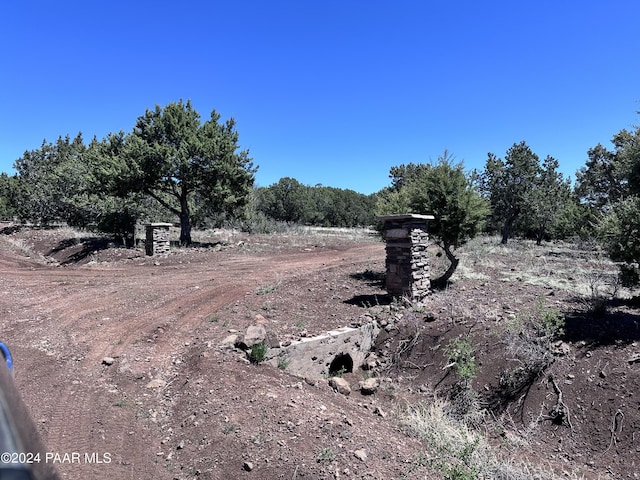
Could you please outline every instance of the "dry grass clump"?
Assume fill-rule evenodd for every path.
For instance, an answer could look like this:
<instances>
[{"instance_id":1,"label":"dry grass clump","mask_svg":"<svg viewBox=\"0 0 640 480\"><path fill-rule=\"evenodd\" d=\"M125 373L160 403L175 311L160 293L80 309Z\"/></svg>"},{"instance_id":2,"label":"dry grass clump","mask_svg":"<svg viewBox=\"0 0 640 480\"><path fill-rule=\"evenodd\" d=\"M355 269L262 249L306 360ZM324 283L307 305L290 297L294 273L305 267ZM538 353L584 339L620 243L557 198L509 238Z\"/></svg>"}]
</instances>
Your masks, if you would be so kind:
<instances>
[{"instance_id":1,"label":"dry grass clump","mask_svg":"<svg viewBox=\"0 0 640 480\"><path fill-rule=\"evenodd\" d=\"M452 418L446 413L449 409L448 402L437 398L433 402L410 405L400 413L400 423L408 433L418 438L423 444L426 450L420 458L419 466L444 473L444 479L453 480L491 479L498 480L555 480L571 478L576 479L583 478L574 473L563 472L561 476L557 475L550 469L523 461L516 461L498 454L490 444L482 432L472 429L465 423Z\"/></svg>"}]
</instances>

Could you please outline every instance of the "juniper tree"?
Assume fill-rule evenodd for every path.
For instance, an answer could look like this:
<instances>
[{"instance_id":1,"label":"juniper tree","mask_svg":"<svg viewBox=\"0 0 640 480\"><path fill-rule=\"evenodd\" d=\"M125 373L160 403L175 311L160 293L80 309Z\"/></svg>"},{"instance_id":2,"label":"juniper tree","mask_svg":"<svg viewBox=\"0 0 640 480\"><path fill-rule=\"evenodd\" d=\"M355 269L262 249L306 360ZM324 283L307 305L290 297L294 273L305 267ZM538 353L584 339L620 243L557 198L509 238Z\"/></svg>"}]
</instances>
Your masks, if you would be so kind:
<instances>
[{"instance_id":1,"label":"juniper tree","mask_svg":"<svg viewBox=\"0 0 640 480\"><path fill-rule=\"evenodd\" d=\"M138 192L149 196L165 209L179 218L181 227L180 242L184 245L191 244L192 212L196 200L207 210L222 213L237 213L246 203L251 192L256 170L246 150L239 150L239 136L233 118L221 123L219 114L214 109L208 120L202 123L198 112L193 109L190 101L180 101L163 107L158 106L139 117L132 133L111 135L102 142L96 175L111 193L123 196Z\"/></svg>"},{"instance_id":2,"label":"juniper tree","mask_svg":"<svg viewBox=\"0 0 640 480\"><path fill-rule=\"evenodd\" d=\"M461 163L454 164L451 158L446 151L436 164L421 164L408 169L403 166L391 168L392 179L394 173L403 172L402 182L392 182L398 188L390 188L380 193L377 211L379 215L405 213L432 214L435 218L429 225L429 230L437 245L441 247L450 263L444 274L430 282L433 288L444 288L459 264L459 260L454 251L479 233L482 229L488 213L487 205L474 188ZM410 175L403 175L408 171Z\"/></svg>"}]
</instances>

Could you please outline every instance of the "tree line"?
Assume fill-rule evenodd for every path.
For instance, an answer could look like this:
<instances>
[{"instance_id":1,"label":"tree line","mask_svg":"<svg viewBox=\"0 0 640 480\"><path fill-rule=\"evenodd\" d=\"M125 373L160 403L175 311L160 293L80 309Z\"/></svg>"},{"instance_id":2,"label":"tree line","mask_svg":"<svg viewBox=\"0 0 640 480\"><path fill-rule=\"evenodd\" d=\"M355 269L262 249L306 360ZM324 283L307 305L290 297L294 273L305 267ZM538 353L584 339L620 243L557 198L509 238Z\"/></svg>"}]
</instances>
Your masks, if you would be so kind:
<instances>
[{"instance_id":1,"label":"tree line","mask_svg":"<svg viewBox=\"0 0 640 480\"><path fill-rule=\"evenodd\" d=\"M54 142L44 141L39 149L27 151L13 164L17 175L0 174L0 217L42 224L61 221L73 226L106 232L131 240L136 222L177 220L181 227L181 244L190 245L192 226L212 226L259 217L276 221L323 226L352 227L374 224L376 215L408 212L433 214L432 234L452 264L439 283L446 282L459 262L454 251L479 232L497 233L505 244L513 235L543 241L577 236L597 238L615 261L622 262L626 281L638 283L640 256L640 127L614 134L612 151L599 144L588 151L586 164L577 172L574 185L558 171L559 161L549 155L541 159L524 141L512 144L503 157L489 153L483 170L467 171L446 152L435 162L392 166L389 186L372 195L320 185L307 186L288 176L267 187L254 187L256 168L247 150L241 150L233 118L223 122L215 109L204 122L189 101L181 101L148 110L138 118L132 131L113 133L86 143L81 135L60 137Z\"/></svg>"},{"instance_id":2,"label":"tree line","mask_svg":"<svg viewBox=\"0 0 640 480\"><path fill-rule=\"evenodd\" d=\"M513 236L535 239L538 245L543 241L573 237L597 239L613 260L620 263L623 284L636 286L640 281L640 126L631 131L624 129L613 136L613 151L599 144L589 150L587 163L577 172L575 186L558 171L559 162L550 155L541 160L524 141L513 144L502 158L489 152L483 171L465 172L463 163L455 163L446 151L436 163L399 165L390 169L391 185L378 194L377 212L381 214L408 212L433 214L436 218L430 227L452 266L434 284L444 286L458 264L454 250L481 231L500 235L503 245Z\"/></svg>"},{"instance_id":3,"label":"tree line","mask_svg":"<svg viewBox=\"0 0 640 480\"><path fill-rule=\"evenodd\" d=\"M178 220L181 228L180 241L186 245L191 243L192 225L219 222L228 217L241 216L252 191L256 169L246 150L240 150L234 119L222 122L215 109L204 122L189 102L180 101L150 110L138 118L132 132L111 133L101 140L94 138L86 145L80 133L75 138L59 137L56 142L44 141L39 149L25 152L13 165L17 173L13 178L4 174L0 180L1 216L39 224L63 222L73 226L111 233L130 239L137 221Z\"/></svg>"},{"instance_id":4,"label":"tree line","mask_svg":"<svg viewBox=\"0 0 640 480\"><path fill-rule=\"evenodd\" d=\"M377 199L377 195L366 195L347 189L341 189L319 185L313 186L303 185L294 178L284 177L271 186L257 188L255 192L255 209L270 218L281 221L307 225L341 227L352 227L372 225L375 221L375 207Z\"/></svg>"}]
</instances>

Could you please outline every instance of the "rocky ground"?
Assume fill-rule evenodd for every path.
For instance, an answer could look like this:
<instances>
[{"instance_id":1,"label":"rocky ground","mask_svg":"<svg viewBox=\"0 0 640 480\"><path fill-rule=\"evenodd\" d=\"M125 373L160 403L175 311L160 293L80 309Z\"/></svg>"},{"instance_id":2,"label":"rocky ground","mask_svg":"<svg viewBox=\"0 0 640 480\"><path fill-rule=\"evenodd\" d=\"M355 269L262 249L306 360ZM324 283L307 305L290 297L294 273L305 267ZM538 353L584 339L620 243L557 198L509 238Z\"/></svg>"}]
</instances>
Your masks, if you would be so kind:
<instances>
[{"instance_id":1,"label":"rocky ground","mask_svg":"<svg viewBox=\"0 0 640 480\"><path fill-rule=\"evenodd\" d=\"M84 460L57 465L62 478L274 479L323 478L470 478L477 460L513 465L512 478L637 478L640 449L640 312L632 292L616 291L617 301L604 303L613 295L615 268L588 246L515 242L504 248L494 239L477 239L461 251L462 262L451 287L410 308L387 297L381 283L384 276L384 246L374 235L333 232L251 236L225 231L203 233L194 249L174 248L167 258L145 257L143 249L128 249L66 229L36 229L0 224L0 322L3 340L13 349L17 384L49 451L61 454L79 452ZM355 369L340 376L350 387L350 394L338 393L327 377L303 378L289 373L285 362L278 367L250 362L242 344L225 342L231 335L244 336L251 325L264 327L268 342L285 344L347 325L370 323L381 327L368 370ZM407 405L443 405L441 410L474 426L460 442L438 443L408 418ZM471 338L477 368L469 385L477 393L461 414L460 401L441 402L459 390L460 382L450 358L451 344ZM531 333L527 323L555 308L565 321L563 334L548 343ZM438 431L463 432L462 423L444 418ZM359 381L375 379L375 391L358 389ZM107 463L84 461L85 452L91 454Z\"/></svg>"}]
</instances>

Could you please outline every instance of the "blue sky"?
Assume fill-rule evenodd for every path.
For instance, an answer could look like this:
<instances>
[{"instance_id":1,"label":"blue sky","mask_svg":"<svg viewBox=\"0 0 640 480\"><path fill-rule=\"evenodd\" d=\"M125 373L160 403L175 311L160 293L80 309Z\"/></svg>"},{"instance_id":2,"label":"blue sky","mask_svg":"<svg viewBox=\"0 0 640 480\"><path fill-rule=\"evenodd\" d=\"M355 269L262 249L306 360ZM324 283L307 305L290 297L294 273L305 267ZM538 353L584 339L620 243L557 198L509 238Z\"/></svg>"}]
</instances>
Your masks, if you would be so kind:
<instances>
[{"instance_id":1,"label":"blue sky","mask_svg":"<svg viewBox=\"0 0 640 480\"><path fill-rule=\"evenodd\" d=\"M146 108L188 98L204 118L213 110L236 120L242 148L248 148L258 168L257 185L266 186L287 175L309 185L319 184L372 193L388 185L390 166L435 160L446 148L469 168L482 168L490 151L502 157L512 144L524 140L541 157L551 155L558 159L562 170L571 177L587 158L587 150L598 143L608 145L613 133L640 123L640 37L638 30L640 3L636 0L606 1L415 1L337 0L134 1L3 1L0 10L0 171L13 173L12 164L24 151L39 148L44 138L52 142L60 135L83 133L86 141L120 130L129 131Z\"/></svg>"}]
</instances>

